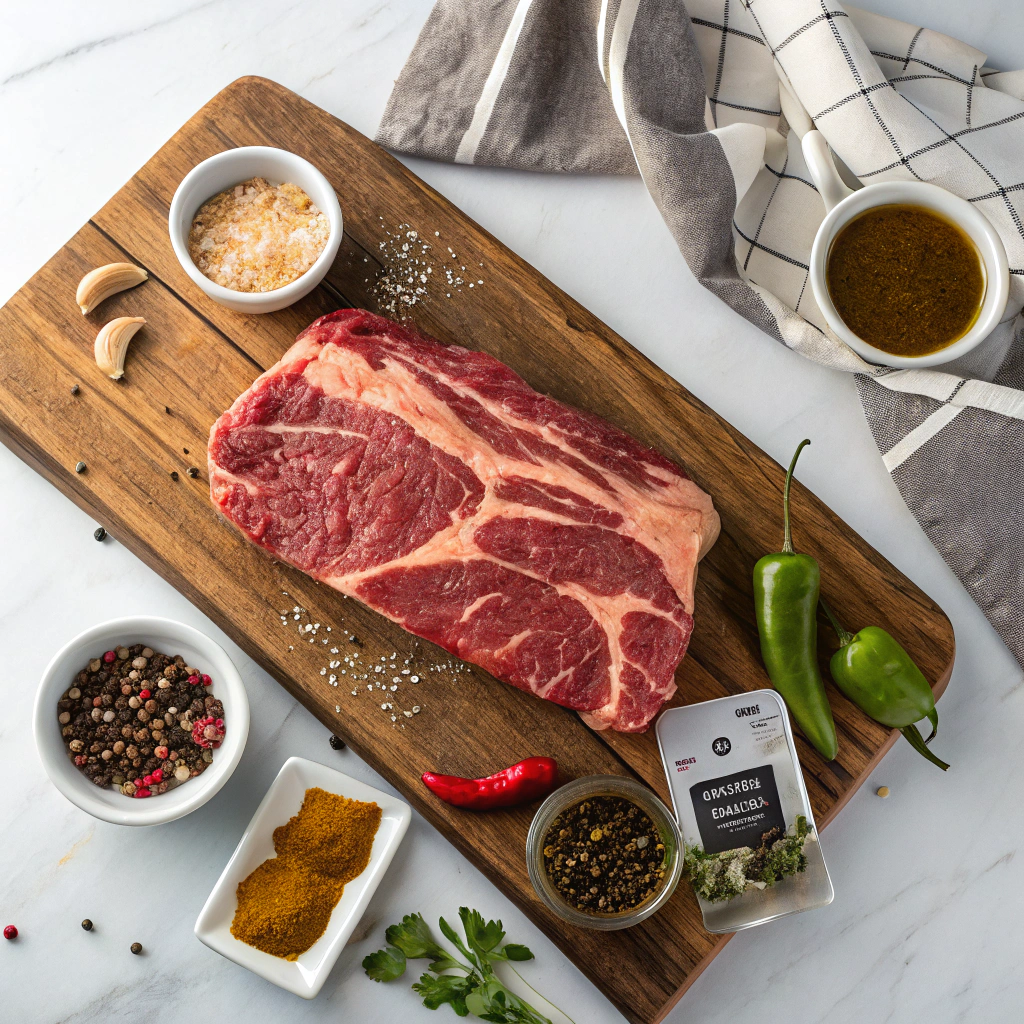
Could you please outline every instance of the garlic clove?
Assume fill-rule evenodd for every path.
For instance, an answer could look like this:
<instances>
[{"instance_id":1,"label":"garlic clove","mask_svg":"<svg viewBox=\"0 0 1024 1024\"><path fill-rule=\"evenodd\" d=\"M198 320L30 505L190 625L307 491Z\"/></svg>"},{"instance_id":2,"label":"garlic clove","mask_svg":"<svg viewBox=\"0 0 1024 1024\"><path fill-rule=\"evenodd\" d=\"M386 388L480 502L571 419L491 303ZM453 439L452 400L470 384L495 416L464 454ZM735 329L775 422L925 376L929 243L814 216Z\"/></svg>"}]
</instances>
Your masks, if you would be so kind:
<instances>
[{"instance_id":1,"label":"garlic clove","mask_svg":"<svg viewBox=\"0 0 1024 1024\"><path fill-rule=\"evenodd\" d=\"M76 295L76 301L79 305L83 314L89 313L104 300L114 294L134 287L148 280L147 271L133 264L123 262L110 264L94 269L84 276L79 284Z\"/></svg>"},{"instance_id":2,"label":"garlic clove","mask_svg":"<svg viewBox=\"0 0 1024 1024\"><path fill-rule=\"evenodd\" d=\"M96 338L94 349L95 360L98 366L113 379L119 379L123 374L124 361L129 342L135 334L147 321L141 317L121 317L113 320L102 327Z\"/></svg>"}]
</instances>

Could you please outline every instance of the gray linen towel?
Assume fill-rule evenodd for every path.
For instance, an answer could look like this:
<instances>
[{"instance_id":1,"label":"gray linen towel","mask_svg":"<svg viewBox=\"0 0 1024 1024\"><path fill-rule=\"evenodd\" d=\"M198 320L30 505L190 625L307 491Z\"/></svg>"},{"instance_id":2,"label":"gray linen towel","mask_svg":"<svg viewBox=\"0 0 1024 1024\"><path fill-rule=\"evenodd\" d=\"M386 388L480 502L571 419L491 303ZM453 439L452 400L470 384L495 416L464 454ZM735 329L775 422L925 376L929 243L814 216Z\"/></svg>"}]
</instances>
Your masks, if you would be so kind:
<instances>
[{"instance_id":1,"label":"gray linen towel","mask_svg":"<svg viewBox=\"0 0 1024 1024\"><path fill-rule=\"evenodd\" d=\"M914 515L1023 666L1024 646L1024 325L1024 71L999 73L985 67L985 54L951 37L824 0L690 0L685 8L679 0L438 0L389 100L377 137L383 146L440 160L562 172L640 173L692 271L702 283L770 336L820 363L856 374L863 407L886 467ZM833 150L863 182L925 179L973 202L995 225L1006 248L1011 276L1009 305L996 335L962 360L934 370L896 370L868 365L828 329L808 287L808 254L825 210L804 164L799 141L782 116L776 62Z\"/></svg>"}]
</instances>

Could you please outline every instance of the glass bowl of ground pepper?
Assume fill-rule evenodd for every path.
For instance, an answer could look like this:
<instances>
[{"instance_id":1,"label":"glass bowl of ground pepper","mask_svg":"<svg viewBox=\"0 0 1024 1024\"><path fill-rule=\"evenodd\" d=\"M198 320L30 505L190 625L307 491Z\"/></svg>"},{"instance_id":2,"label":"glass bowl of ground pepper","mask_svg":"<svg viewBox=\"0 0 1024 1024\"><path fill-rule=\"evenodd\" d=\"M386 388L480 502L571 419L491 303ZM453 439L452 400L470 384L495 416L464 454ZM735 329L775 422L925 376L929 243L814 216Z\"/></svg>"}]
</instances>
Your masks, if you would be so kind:
<instances>
[{"instance_id":1,"label":"glass bowl of ground pepper","mask_svg":"<svg viewBox=\"0 0 1024 1024\"><path fill-rule=\"evenodd\" d=\"M610 931L629 927L653 915L672 895L682 874L682 842L677 823L668 808L646 786L624 777L605 775L582 778L562 787L546 799L534 817L527 840L527 864L533 886L544 903L563 920L578 926Z\"/></svg>"}]
</instances>

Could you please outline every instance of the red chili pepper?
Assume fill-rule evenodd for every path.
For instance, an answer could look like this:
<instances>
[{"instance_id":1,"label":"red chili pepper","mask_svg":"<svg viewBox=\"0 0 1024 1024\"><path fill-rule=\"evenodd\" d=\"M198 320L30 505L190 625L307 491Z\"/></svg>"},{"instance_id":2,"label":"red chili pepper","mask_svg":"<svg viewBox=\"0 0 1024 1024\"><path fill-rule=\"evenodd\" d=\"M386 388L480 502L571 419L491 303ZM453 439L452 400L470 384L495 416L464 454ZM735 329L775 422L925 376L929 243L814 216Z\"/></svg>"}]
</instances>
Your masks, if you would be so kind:
<instances>
[{"instance_id":1,"label":"red chili pepper","mask_svg":"<svg viewBox=\"0 0 1024 1024\"><path fill-rule=\"evenodd\" d=\"M550 757L530 757L488 777L473 779L427 772L422 775L423 782L440 799L454 806L476 810L515 806L535 800L548 794L557 783L557 762Z\"/></svg>"}]
</instances>

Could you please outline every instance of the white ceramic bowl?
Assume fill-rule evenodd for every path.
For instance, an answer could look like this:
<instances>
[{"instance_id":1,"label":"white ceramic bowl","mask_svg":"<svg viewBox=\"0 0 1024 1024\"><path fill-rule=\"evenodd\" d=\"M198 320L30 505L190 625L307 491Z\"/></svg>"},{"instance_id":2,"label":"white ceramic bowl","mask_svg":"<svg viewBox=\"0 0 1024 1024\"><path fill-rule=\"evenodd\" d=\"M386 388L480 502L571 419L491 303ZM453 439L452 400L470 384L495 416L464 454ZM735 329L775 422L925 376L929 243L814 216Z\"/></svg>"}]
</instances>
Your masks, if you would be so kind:
<instances>
[{"instance_id":1,"label":"white ceramic bowl","mask_svg":"<svg viewBox=\"0 0 1024 1024\"><path fill-rule=\"evenodd\" d=\"M34 731L38 751L49 779L68 800L93 816L112 823L127 825L152 825L176 820L203 805L221 789L238 765L247 739L249 724L248 701L242 680L230 659L217 643L189 625L160 617L140 616L112 620L88 629L66 644L52 659L42 677L34 706ZM215 750L212 764L199 776L163 794L145 799L128 798L112 787L100 788L89 781L69 759L57 719L57 702L79 672L90 660L119 645L129 646L142 643L168 656L182 655L187 662L213 678L212 688L203 688L204 696L212 692L224 704L225 737L221 747Z\"/></svg>"},{"instance_id":2,"label":"white ceramic bowl","mask_svg":"<svg viewBox=\"0 0 1024 1024\"><path fill-rule=\"evenodd\" d=\"M310 999L316 996L348 941L389 866L407 830L412 815L409 806L402 801L321 764L293 756L286 761L256 811L201 912L194 929L198 939L227 958L294 994ZM286 961L248 945L232 937L230 928L237 906L237 885L267 858L274 857L273 831L299 811L306 789L317 786L331 793L366 802L376 802L383 812L366 870L347 884L322 937L294 961Z\"/></svg>"},{"instance_id":3,"label":"white ceramic bowl","mask_svg":"<svg viewBox=\"0 0 1024 1024\"><path fill-rule=\"evenodd\" d=\"M205 160L192 169L177 188L171 203L169 217L169 234L173 249L182 267L195 284L219 304L241 313L269 313L285 308L312 291L322 280L336 257L343 235L343 217L336 193L324 175L305 159L287 151L271 147L254 146L228 150ZM291 283L273 291L250 293L236 291L217 284L204 276L194 264L188 252L187 239L193 219L200 206L215 195L241 182L257 176L265 178L273 185L289 182L302 188L318 208L328 216L331 231L325 248L311 268Z\"/></svg>"},{"instance_id":4,"label":"white ceramic bowl","mask_svg":"<svg viewBox=\"0 0 1024 1024\"><path fill-rule=\"evenodd\" d=\"M926 367L946 363L965 355L983 341L997 325L1005 310L1008 298L1009 278L1006 254L998 234L987 218L966 201L929 182L904 182L874 183L853 192L829 210L815 237L810 258L810 279L815 300L833 331L868 362L902 368ZM857 336L843 321L831 300L826 283L826 267L831 246L839 231L853 218L869 209L886 204L913 204L933 210L959 226L972 240L980 255L984 272L985 292L981 308L974 324L965 335L945 348L922 356L903 357L880 350Z\"/></svg>"}]
</instances>

